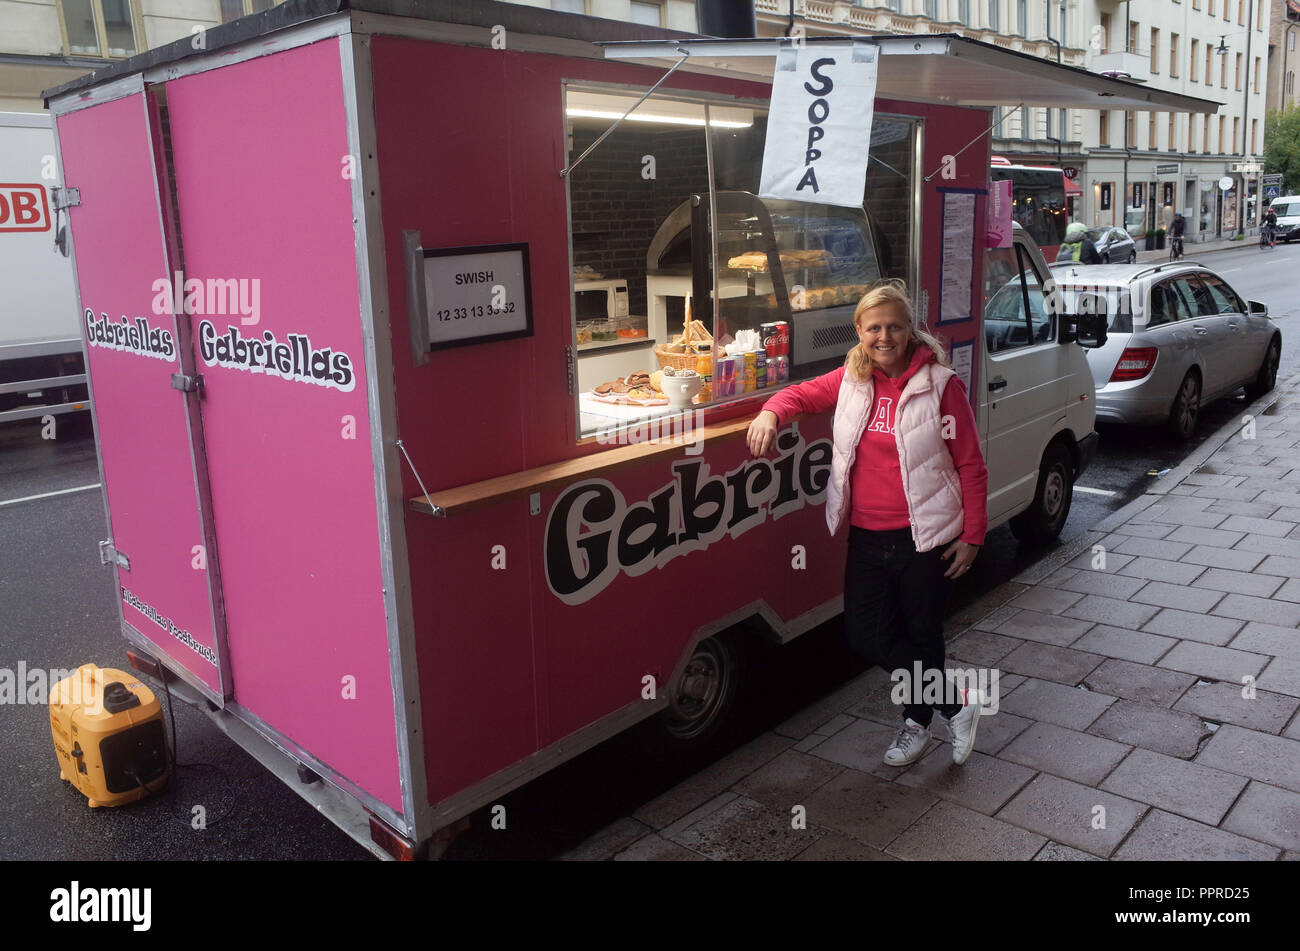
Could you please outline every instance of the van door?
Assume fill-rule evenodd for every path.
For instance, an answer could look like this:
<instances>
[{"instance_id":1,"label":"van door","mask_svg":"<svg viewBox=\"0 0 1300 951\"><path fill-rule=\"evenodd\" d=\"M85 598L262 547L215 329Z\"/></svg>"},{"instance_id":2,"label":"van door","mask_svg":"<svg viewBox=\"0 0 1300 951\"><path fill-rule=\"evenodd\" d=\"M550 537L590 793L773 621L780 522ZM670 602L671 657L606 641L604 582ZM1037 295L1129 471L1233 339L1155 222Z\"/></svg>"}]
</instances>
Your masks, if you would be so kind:
<instances>
[{"instance_id":1,"label":"van door","mask_svg":"<svg viewBox=\"0 0 1300 951\"><path fill-rule=\"evenodd\" d=\"M168 666L217 704L223 703L231 689L197 392L184 381L195 375L188 323L175 317L170 282L174 257L163 223L170 220L160 196L165 151L157 138L158 110L142 87L133 93L55 116L65 184L79 190L80 203L68 209L91 391L112 548L100 551L116 574L122 631L129 640L170 661Z\"/></svg>"},{"instance_id":2,"label":"van door","mask_svg":"<svg viewBox=\"0 0 1300 951\"><path fill-rule=\"evenodd\" d=\"M1042 287L1045 279L1025 241L1018 234L1012 247L987 250L984 257L984 349L979 399L989 479L988 511L991 524L1001 522L1026 508L1034 498L1042 454L1048 441L1064 423L1067 382L1071 372L1068 349L1058 344L1056 320L1049 313Z\"/></svg>"}]
</instances>

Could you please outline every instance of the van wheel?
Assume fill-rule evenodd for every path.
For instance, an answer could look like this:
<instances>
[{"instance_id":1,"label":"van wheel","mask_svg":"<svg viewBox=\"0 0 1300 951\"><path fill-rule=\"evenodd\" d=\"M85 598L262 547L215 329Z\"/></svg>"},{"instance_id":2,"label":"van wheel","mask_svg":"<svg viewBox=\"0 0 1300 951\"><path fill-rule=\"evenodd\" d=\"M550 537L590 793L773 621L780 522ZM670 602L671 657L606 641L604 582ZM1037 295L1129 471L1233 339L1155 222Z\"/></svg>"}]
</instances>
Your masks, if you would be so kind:
<instances>
[{"instance_id":1,"label":"van wheel","mask_svg":"<svg viewBox=\"0 0 1300 951\"><path fill-rule=\"evenodd\" d=\"M1199 415L1201 389L1200 378L1193 369L1184 378L1175 397L1167 424L1167 430L1177 441L1186 442L1194 436Z\"/></svg>"},{"instance_id":2,"label":"van wheel","mask_svg":"<svg viewBox=\"0 0 1300 951\"><path fill-rule=\"evenodd\" d=\"M1030 508L1011 519L1010 526L1015 537L1028 546L1045 545L1057 538L1064 527L1071 507L1074 475L1073 461L1066 447L1059 442L1048 445L1041 463L1035 497Z\"/></svg>"},{"instance_id":3,"label":"van wheel","mask_svg":"<svg viewBox=\"0 0 1300 951\"><path fill-rule=\"evenodd\" d=\"M1269 392L1274 388L1280 361L1280 337L1275 335L1271 341L1256 379L1246 385L1245 389L1248 397L1253 400Z\"/></svg>"},{"instance_id":4,"label":"van wheel","mask_svg":"<svg viewBox=\"0 0 1300 951\"><path fill-rule=\"evenodd\" d=\"M671 747L685 750L703 747L723 730L737 708L745 656L742 637L736 632L729 631L703 640L696 645L678 681L671 686L668 706L661 714L661 726Z\"/></svg>"}]
</instances>

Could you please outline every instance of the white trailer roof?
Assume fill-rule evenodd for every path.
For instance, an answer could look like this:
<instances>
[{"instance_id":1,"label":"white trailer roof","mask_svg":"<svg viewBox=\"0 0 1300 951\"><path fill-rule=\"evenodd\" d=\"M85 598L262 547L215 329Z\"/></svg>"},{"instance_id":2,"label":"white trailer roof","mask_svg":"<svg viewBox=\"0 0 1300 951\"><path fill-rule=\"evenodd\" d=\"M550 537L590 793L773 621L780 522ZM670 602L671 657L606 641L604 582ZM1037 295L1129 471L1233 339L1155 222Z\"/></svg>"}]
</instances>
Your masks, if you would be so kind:
<instances>
[{"instance_id":1,"label":"white trailer roof","mask_svg":"<svg viewBox=\"0 0 1300 951\"><path fill-rule=\"evenodd\" d=\"M1213 113L1224 103L1179 94L1111 78L953 34L927 36L809 37L800 42L820 51L851 50L855 43L877 44L881 53L876 94L884 98L965 106L1011 105ZM680 69L771 82L777 53L794 42L785 38L691 39L599 43L608 58L660 65L689 56Z\"/></svg>"}]
</instances>

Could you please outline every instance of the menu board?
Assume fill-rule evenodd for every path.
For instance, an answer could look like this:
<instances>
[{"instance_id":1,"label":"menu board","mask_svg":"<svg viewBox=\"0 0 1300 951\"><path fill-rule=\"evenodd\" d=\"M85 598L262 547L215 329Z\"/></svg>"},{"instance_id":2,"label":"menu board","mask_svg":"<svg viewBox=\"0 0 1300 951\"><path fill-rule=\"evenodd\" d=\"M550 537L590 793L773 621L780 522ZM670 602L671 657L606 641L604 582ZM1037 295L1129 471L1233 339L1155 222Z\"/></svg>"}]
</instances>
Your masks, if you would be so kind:
<instances>
[{"instance_id":1,"label":"menu board","mask_svg":"<svg viewBox=\"0 0 1300 951\"><path fill-rule=\"evenodd\" d=\"M429 350L533 335L527 243L424 250L423 284Z\"/></svg>"},{"instance_id":2,"label":"menu board","mask_svg":"<svg viewBox=\"0 0 1300 951\"><path fill-rule=\"evenodd\" d=\"M943 194L942 243L940 302L938 322L941 325L972 319L972 269L975 255L976 197L972 191L941 190Z\"/></svg>"}]
</instances>

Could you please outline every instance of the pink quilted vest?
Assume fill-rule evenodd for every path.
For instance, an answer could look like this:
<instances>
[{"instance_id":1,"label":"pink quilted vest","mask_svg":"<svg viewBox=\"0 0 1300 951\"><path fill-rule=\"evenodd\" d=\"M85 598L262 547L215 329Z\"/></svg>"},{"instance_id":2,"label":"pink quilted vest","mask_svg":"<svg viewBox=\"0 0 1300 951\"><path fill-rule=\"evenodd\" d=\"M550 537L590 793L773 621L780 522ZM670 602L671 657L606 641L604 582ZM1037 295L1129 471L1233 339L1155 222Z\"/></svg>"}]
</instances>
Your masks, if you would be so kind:
<instances>
[{"instance_id":1,"label":"pink quilted vest","mask_svg":"<svg viewBox=\"0 0 1300 951\"><path fill-rule=\"evenodd\" d=\"M908 505L914 542L918 551L926 551L957 539L965 527L960 480L942 433L941 397L948 382L956 372L933 361L920 367L904 386L895 415L896 437L904 492ZM874 380L855 381L846 373L841 384L833 420L833 452L831 474L826 491L826 520L831 533L835 533L848 514L850 490L849 476L874 400Z\"/></svg>"}]
</instances>

